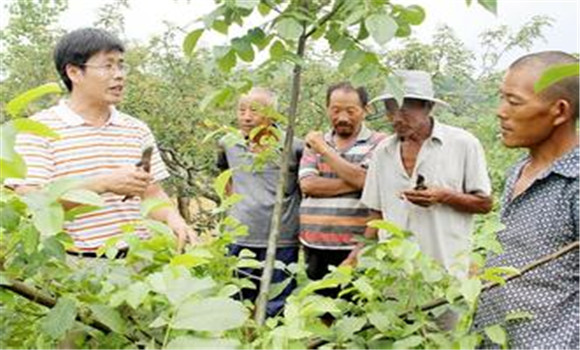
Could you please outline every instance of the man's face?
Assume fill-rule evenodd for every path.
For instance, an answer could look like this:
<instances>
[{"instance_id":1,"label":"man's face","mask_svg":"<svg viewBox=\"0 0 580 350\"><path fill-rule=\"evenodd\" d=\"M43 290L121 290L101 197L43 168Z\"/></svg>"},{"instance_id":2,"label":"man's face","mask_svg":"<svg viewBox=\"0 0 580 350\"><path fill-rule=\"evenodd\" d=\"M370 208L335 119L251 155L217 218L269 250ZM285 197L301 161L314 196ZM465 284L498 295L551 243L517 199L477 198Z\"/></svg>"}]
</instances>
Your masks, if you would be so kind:
<instances>
[{"instance_id":1,"label":"man's face","mask_svg":"<svg viewBox=\"0 0 580 350\"><path fill-rule=\"evenodd\" d=\"M500 89L501 100L497 111L497 115L500 121L502 140L506 147L531 147L540 143L548 138L555 128L555 118L550 113L551 103L535 93L533 89L534 83L539 77L539 73L535 73L537 70L526 68L520 69L516 68L508 71L505 76Z\"/></svg>"},{"instance_id":2,"label":"man's face","mask_svg":"<svg viewBox=\"0 0 580 350\"><path fill-rule=\"evenodd\" d=\"M125 80L125 71L123 53L118 51L113 51L107 52L101 51L94 55L81 67L73 67L69 68L69 76L73 82L73 91L80 93L87 98L95 102L113 105L118 103L122 100Z\"/></svg>"},{"instance_id":3,"label":"man's face","mask_svg":"<svg viewBox=\"0 0 580 350\"><path fill-rule=\"evenodd\" d=\"M358 93L355 91L351 91L338 89L332 92L327 110L331 123L336 134L341 137L347 138L358 132L366 114L366 112L361 103Z\"/></svg>"},{"instance_id":4,"label":"man's face","mask_svg":"<svg viewBox=\"0 0 580 350\"><path fill-rule=\"evenodd\" d=\"M409 98L405 98L402 107L399 107L395 99L391 99L385 100L386 112L387 119L392 122L393 128L397 135L403 138L408 137L422 130L426 125L430 125L429 116L431 108L429 101Z\"/></svg>"},{"instance_id":5,"label":"man's face","mask_svg":"<svg viewBox=\"0 0 580 350\"><path fill-rule=\"evenodd\" d=\"M237 115L238 126L244 135L249 135L252 129L259 126L268 125L270 121L259 109L269 106L271 102L266 94L259 92L250 92L250 94L242 96L238 102Z\"/></svg>"}]
</instances>

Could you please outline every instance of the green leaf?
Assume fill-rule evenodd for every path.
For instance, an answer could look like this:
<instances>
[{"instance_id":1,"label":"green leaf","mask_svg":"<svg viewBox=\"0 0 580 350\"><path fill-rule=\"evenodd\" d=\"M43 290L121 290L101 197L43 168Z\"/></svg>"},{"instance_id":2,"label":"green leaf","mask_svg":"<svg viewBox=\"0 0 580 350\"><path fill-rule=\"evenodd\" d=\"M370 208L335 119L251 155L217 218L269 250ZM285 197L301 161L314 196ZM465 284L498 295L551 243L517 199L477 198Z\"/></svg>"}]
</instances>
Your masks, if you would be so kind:
<instances>
[{"instance_id":1,"label":"green leaf","mask_svg":"<svg viewBox=\"0 0 580 350\"><path fill-rule=\"evenodd\" d=\"M377 13L369 16L365 21L366 28L367 28L374 41L380 45L384 45L395 36L398 26L395 20L385 13Z\"/></svg>"},{"instance_id":2,"label":"green leaf","mask_svg":"<svg viewBox=\"0 0 580 350\"><path fill-rule=\"evenodd\" d=\"M63 178L50 183L45 187L44 191L48 196L49 201L56 201L62 197L66 193L78 187L82 184L82 180L78 178Z\"/></svg>"},{"instance_id":3,"label":"green leaf","mask_svg":"<svg viewBox=\"0 0 580 350\"><path fill-rule=\"evenodd\" d=\"M190 268L206 264L210 261L207 257L195 255L188 253L184 254L178 255L172 258L170 262L170 266L184 266ZM211 258L211 255L208 257Z\"/></svg>"},{"instance_id":4,"label":"green leaf","mask_svg":"<svg viewBox=\"0 0 580 350\"><path fill-rule=\"evenodd\" d=\"M272 59L277 60L283 57L286 50L283 43L281 41L277 40L270 48L269 52Z\"/></svg>"},{"instance_id":5,"label":"green leaf","mask_svg":"<svg viewBox=\"0 0 580 350\"><path fill-rule=\"evenodd\" d=\"M403 230L393 223L389 221L381 220L372 220L367 223L368 227L380 229L388 232L392 234L397 237L404 238L405 234Z\"/></svg>"},{"instance_id":6,"label":"green leaf","mask_svg":"<svg viewBox=\"0 0 580 350\"><path fill-rule=\"evenodd\" d=\"M229 73L234 66L235 68L236 62L236 54L234 49L228 51L225 55L217 60L218 66L218 67L221 71L225 73Z\"/></svg>"},{"instance_id":7,"label":"green leaf","mask_svg":"<svg viewBox=\"0 0 580 350\"><path fill-rule=\"evenodd\" d=\"M215 20L212 25L212 28L217 31L225 35L229 34L228 33L229 26L225 21L219 20Z\"/></svg>"},{"instance_id":8,"label":"green leaf","mask_svg":"<svg viewBox=\"0 0 580 350\"><path fill-rule=\"evenodd\" d=\"M101 207L105 205L105 203L101 196L94 192L84 189L80 189L76 188L78 189L73 189L66 192L61 198L61 199L75 203L87 205L95 207Z\"/></svg>"},{"instance_id":9,"label":"green leaf","mask_svg":"<svg viewBox=\"0 0 580 350\"><path fill-rule=\"evenodd\" d=\"M215 107L221 106L233 96L235 90L228 86L220 90L215 91L205 97L200 104L200 109L202 112L207 110L211 106L217 106ZM235 59L235 53L234 56Z\"/></svg>"},{"instance_id":10,"label":"green leaf","mask_svg":"<svg viewBox=\"0 0 580 350\"><path fill-rule=\"evenodd\" d=\"M148 198L141 202L141 213L143 217L148 217L152 212L162 208L169 207L173 206L171 204L165 200L158 198Z\"/></svg>"},{"instance_id":11,"label":"green leaf","mask_svg":"<svg viewBox=\"0 0 580 350\"><path fill-rule=\"evenodd\" d=\"M226 197L226 187L231 178L233 174L232 170L228 169L220 174L218 176L215 180L213 186L216 193L222 200Z\"/></svg>"},{"instance_id":12,"label":"green leaf","mask_svg":"<svg viewBox=\"0 0 580 350\"><path fill-rule=\"evenodd\" d=\"M10 280L4 273L0 272L0 285L10 286L12 283L11 284Z\"/></svg>"},{"instance_id":13,"label":"green leaf","mask_svg":"<svg viewBox=\"0 0 580 350\"><path fill-rule=\"evenodd\" d=\"M395 34L396 37L400 37L401 38L410 36L412 32L412 30L409 24L407 23L400 23L398 28Z\"/></svg>"},{"instance_id":14,"label":"green leaf","mask_svg":"<svg viewBox=\"0 0 580 350\"><path fill-rule=\"evenodd\" d=\"M193 53L196 45L199 39L203 33L204 29L198 29L191 32L186 36L184 41L183 44L183 50L185 55L190 57Z\"/></svg>"},{"instance_id":15,"label":"green leaf","mask_svg":"<svg viewBox=\"0 0 580 350\"><path fill-rule=\"evenodd\" d=\"M77 216L91 212L99 209L101 207L95 206L79 205L65 212L65 221L70 221L74 220Z\"/></svg>"},{"instance_id":16,"label":"green leaf","mask_svg":"<svg viewBox=\"0 0 580 350\"><path fill-rule=\"evenodd\" d=\"M232 46L238 55L243 61L248 62L252 62L254 59L254 52L251 44L249 40L245 39L242 39L236 38L232 40Z\"/></svg>"},{"instance_id":17,"label":"green leaf","mask_svg":"<svg viewBox=\"0 0 580 350\"><path fill-rule=\"evenodd\" d=\"M237 349L241 346L237 339L217 338L201 338L188 335L184 335L176 337L169 342L166 349L233 349Z\"/></svg>"},{"instance_id":18,"label":"green leaf","mask_svg":"<svg viewBox=\"0 0 580 350\"><path fill-rule=\"evenodd\" d=\"M32 220L34 225L39 232L44 236L52 236L62 231L62 229L64 222L64 211L61 205L53 202L45 206L40 207L32 210Z\"/></svg>"},{"instance_id":19,"label":"green leaf","mask_svg":"<svg viewBox=\"0 0 580 350\"><path fill-rule=\"evenodd\" d=\"M278 21L276 25L276 29L281 37L287 40L297 40L303 32L303 29L299 22L292 18L286 17Z\"/></svg>"},{"instance_id":20,"label":"green leaf","mask_svg":"<svg viewBox=\"0 0 580 350\"><path fill-rule=\"evenodd\" d=\"M500 345L505 346L507 342L507 335L504 329L499 325L494 325L492 326L486 327L484 330L486 335L488 336L491 341L495 343Z\"/></svg>"},{"instance_id":21,"label":"green leaf","mask_svg":"<svg viewBox=\"0 0 580 350\"><path fill-rule=\"evenodd\" d=\"M363 64L359 70L354 74L351 80L354 85L363 85L377 77L379 73L379 68L374 64Z\"/></svg>"},{"instance_id":22,"label":"green leaf","mask_svg":"<svg viewBox=\"0 0 580 350\"><path fill-rule=\"evenodd\" d=\"M235 0L235 6L241 8L252 10L259 4L260 4L260 0Z\"/></svg>"},{"instance_id":23,"label":"green leaf","mask_svg":"<svg viewBox=\"0 0 580 350\"><path fill-rule=\"evenodd\" d=\"M478 0L478 3L484 8L495 15L497 15L497 0Z\"/></svg>"},{"instance_id":24,"label":"green leaf","mask_svg":"<svg viewBox=\"0 0 580 350\"><path fill-rule=\"evenodd\" d=\"M15 144L17 132L14 126L9 122L0 125L0 160L4 160L9 162L13 161L16 154L15 149ZM0 172L2 169L0 167Z\"/></svg>"},{"instance_id":25,"label":"green leaf","mask_svg":"<svg viewBox=\"0 0 580 350\"><path fill-rule=\"evenodd\" d=\"M338 69L341 71L353 66L359 63L364 59L365 55L365 53L361 50L357 48L353 48L346 50L340 63Z\"/></svg>"},{"instance_id":26,"label":"green leaf","mask_svg":"<svg viewBox=\"0 0 580 350\"><path fill-rule=\"evenodd\" d=\"M392 322L391 319L388 314L383 311L374 311L372 312L367 314L368 319L371 324L380 331L382 332L386 332L390 327L389 327Z\"/></svg>"},{"instance_id":27,"label":"green leaf","mask_svg":"<svg viewBox=\"0 0 580 350\"><path fill-rule=\"evenodd\" d=\"M535 93L539 93L556 83L566 78L579 75L579 63L571 63L573 64L554 65L545 70L542 74L540 78L536 81L534 85L534 89Z\"/></svg>"},{"instance_id":28,"label":"green leaf","mask_svg":"<svg viewBox=\"0 0 580 350\"><path fill-rule=\"evenodd\" d=\"M426 15L424 9L420 6L416 5L412 5L407 7L402 11L401 18L409 24L414 25L420 25L424 20Z\"/></svg>"},{"instance_id":29,"label":"green leaf","mask_svg":"<svg viewBox=\"0 0 580 350\"><path fill-rule=\"evenodd\" d=\"M469 304L474 304L481 291L482 285L481 281L476 278L466 280L462 281L459 291L464 298Z\"/></svg>"},{"instance_id":30,"label":"green leaf","mask_svg":"<svg viewBox=\"0 0 580 350\"><path fill-rule=\"evenodd\" d=\"M25 108L33 101L45 95L50 94L56 93L58 94L62 92L60 86L56 83L48 83L32 89L27 91L13 99L7 103L5 108L7 113L14 118L21 116Z\"/></svg>"},{"instance_id":31,"label":"green leaf","mask_svg":"<svg viewBox=\"0 0 580 350\"><path fill-rule=\"evenodd\" d=\"M27 167L25 161L19 154L15 153L12 156L12 160L0 159L0 179L15 178L22 179L26 177L27 173Z\"/></svg>"},{"instance_id":32,"label":"green leaf","mask_svg":"<svg viewBox=\"0 0 580 350\"><path fill-rule=\"evenodd\" d=\"M349 339L357 332L366 324L366 318L362 317L354 317L346 316L336 322L335 327L339 339Z\"/></svg>"},{"instance_id":33,"label":"green leaf","mask_svg":"<svg viewBox=\"0 0 580 350\"><path fill-rule=\"evenodd\" d=\"M145 283L141 281L131 284L127 290L126 299L127 303L135 310L144 300L150 290L149 286Z\"/></svg>"},{"instance_id":34,"label":"green leaf","mask_svg":"<svg viewBox=\"0 0 580 350\"><path fill-rule=\"evenodd\" d=\"M423 337L414 335L416 336L411 336L397 341L393 344L393 348L396 349L407 349L414 348L418 346L423 343Z\"/></svg>"},{"instance_id":35,"label":"green leaf","mask_svg":"<svg viewBox=\"0 0 580 350\"><path fill-rule=\"evenodd\" d=\"M403 103L405 93L402 81L400 77L394 74L389 74L385 81L385 91L389 92L394 97L400 107Z\"/></svg>"},{"instance_id":36,"label":"green leaf","mask_svg":"<svg viewBox=\"0 0 580 350\"><path fill-rule=\"evenodd\" d=\"M171 228L165 224L156 220L146 219L142 221L146 227L153 232L154 232L172 237L175 237Z\"/></svg>"},{"instance_id":37,"label":"green leaf","mask_svg":"<svg viewBox=\"0 0 580 350\"><path fill-rule=\"evenodd\" d=\"M376 295L377 294L375 290L371 284L368 278L364 276L361 277L353 282L353 286L368 300L369 300L373 299Z\"/></svg>"},{"instance_id":38,"label":"green leaf","mask_svg":"<svg viewBox=\"0 0 580 350\"><path fill-rule=\"evenodd\" d=\"M221 297L213 297L188 303L177 309L173 325L174 329L186 329L198 331L204 331L219 332L237 328L242 326L246 323L249 313L247 309L240 302Z\"/></svg>"},{"instance_id":39,"label":"green leaf","mask_svg":"<svg viewBox=\"0 0 580 350\"><path fill-rule=\"evenodd\" d=\"M49 312L46 317L42 320L41 327L42 331L54 339L62 339L66 332L71 329L74 324L77 313L76 305L75 301L66 297L60 297L56 304Z\"/></svg>"},{"instance_id":40,"label":"green leaf","mask_svg":"<svg viewBox=\"0 0 580 350\"><path fill-rule=\"evenodd\" d=\"M292 282L293 278L289 277L284 280L284 281L277 283L273 283L270 288L268 295L268 300L271 300L277 297L286 289L288 285Z\"/></svg>"},{"instance_id":41,"label":"green leaf","mask_svg":"<svg viewBox=\"0 0 580 350\"><path fill-rule=\"evenodd\" d=\"M10 121L14 126L18 133L28 133L43 137L58 139L61 136L48 126L40 122L31 119L25 118L21 118Z\"/></svg>"},{"instance_id":42,"label":"green leaf","mask_svg":"<svg viewBox=\"0 0 580 350\"><path fill-rule=\"evenodd\" d=\"M117 333L124 334L126 330L126 325L125 321L117 310L106 305L100 304L90 304L89 308L93 314L96 319L104 324Z\"/></svg>"},{"instance_id":43,"label":"green leaf","mask_svg":"<svg viewBox=\"0 0 580 350\"><path fill-rule=\"evenodd\" d=\"M25 223L21 229L21 240L25 253L29 255L33 253L37 250L40 238L39 232L34 226L29 223Z\"/></svg>"},{"instance_id":44,"label":"green leaf","mask_svg":"<svg viewBox=\"0 0 580 350\"><path fill-rule=\"evenodd\" d=\"M532 313L525 311L514 311L510 312L506 315L505 320L506 322L510 321L525 320L530 320L534 318L534 316Z\"/></svg>"},{"instance_id":45,"label":"green leaf","mask_svg":"<svg viewBox=\"0 0 580 350\"><path fill-rule=\"evenodd\" d=\"M269 6L263 3L260 3L258 6L258 12L264 17L268 15L270 13L271 9Z\"/></svg>"},{"instance_id":46,"label":"green leaf","mask_svg":"<svg viewBox=\"0 0 580 350\"><path fill-rule=\"evenodd\" d=\"M249 31L247 36L252 44L254 44L259 50L263 50L269 43L273 36L271 35L266 36L266 35L262 29L258 28L254 28Z\"/></svg>"}]
</instances>

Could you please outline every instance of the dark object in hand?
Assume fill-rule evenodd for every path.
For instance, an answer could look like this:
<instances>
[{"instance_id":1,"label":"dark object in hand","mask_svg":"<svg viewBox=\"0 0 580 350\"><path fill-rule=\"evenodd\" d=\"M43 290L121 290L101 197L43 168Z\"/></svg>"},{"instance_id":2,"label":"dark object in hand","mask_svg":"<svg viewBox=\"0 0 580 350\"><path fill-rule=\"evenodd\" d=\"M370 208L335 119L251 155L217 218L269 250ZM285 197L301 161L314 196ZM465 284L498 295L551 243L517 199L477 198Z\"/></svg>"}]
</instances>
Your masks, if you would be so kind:
<instances>
[{"instance_id":1,"label":"dark object in hand","mask_svg":"<svg viewBox=\"0 0 580 350\"><path fill-rule=\"evenodd\" d=\"M427 188L427 186L425 184L425 177L420 174L418 174L415 187L414 186L414 190L426 190Z\"/></svg>"},{"instance_id":2,"label":"dark object in hand","mask_svg":"<svg viewBox=\"0 0 580 350\"><path fill-rule=\"evenodd\" d=\"M142 167L142 169L148 173L150 172L151 166L151 159L153 150L153 146L148 146L150 147L145 148L142 153L141 159L137 164L136 162L136 167ZM131 198L133 196L125 196L122 200L123 202Z\"/></svg>"}]
</instances>

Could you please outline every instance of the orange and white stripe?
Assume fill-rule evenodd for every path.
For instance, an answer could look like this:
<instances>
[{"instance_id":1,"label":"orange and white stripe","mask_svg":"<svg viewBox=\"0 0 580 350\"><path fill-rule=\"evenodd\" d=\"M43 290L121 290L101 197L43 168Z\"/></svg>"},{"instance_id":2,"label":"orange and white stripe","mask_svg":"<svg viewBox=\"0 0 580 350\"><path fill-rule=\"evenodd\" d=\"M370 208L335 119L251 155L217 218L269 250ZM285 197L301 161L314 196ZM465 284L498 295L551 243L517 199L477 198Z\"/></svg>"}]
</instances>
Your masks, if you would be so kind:
<instances>
[{"instance_id":1,"label":"orange and white stripe","mask_svg":"<svg viewBox=\"0 0 580 350\"><path fill-rule=\"evenodd\" d=\"M65 101L61 101L58 105L30 117L50 127L60 135L60 139L50 139L30 134L19 134L16 141L16 150L25 160L28 170L27 179L8 179L6 185L43 185L59 179L68 178L84 179L110 172L119 166L134 165L140 160L142 150L151 145L156 146L154 137L146 124L128 115L119 112L112 106L109 121L101 127L89 126L82 118L68 107ZM122 226L139 222L142 218L140 212L140 198L135 198L123 202L121 196L110 193L102 194L106 206L94 211L80 215L73 221L65 223L65 231L70 234L78 251L94 251L104 244L106 240L123 234ZM158 150L155 146L152 157L151 171L154 181L158 182L169 176ZM148 233L145 227L136 223L135 232L141 237L147 237Z\"/></svg>"}]
</instances>

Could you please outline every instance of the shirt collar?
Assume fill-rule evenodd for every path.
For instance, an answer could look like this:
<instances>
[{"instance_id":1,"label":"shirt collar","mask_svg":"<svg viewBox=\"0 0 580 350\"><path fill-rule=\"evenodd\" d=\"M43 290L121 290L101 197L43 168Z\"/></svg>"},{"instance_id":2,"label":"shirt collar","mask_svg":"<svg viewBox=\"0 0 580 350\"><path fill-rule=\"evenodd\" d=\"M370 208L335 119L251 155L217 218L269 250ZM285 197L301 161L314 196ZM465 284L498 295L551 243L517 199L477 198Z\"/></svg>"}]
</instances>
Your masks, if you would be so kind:
<instances>
[{"instance_id":1,"label":"shirt collar","mask_svg":"<svg viewBox=\"0 0 580 350\"><path fill-rule=\"evenodd\" d=\"M68 105L66 100L60 100L58 105L56 107L56 112L67 125L72 126L78 126L86 124L84 118L72 110ZM123 118L115 107L111 106L110 108L111 114L105 125L123 125Z\"/></svg>"},{"instance_id":2,"label":"shirt collar","mask_svg":"<svg viewBox=\"0 0 580 350\"><path fill-rule=\"evenodd\" d=\"M556 160L550 168L543 177L547 177L551 173L555 173L561 175L565 177L574 178L580 176L579 172L580 158L579 148L577 145L576 147Z\"/></svg>"},{"instance_id":3,"label":"shirt collar","mask_svg":"<svg viewBox=\"0 0 580 350\"><path fill-rule=\"evenodd\" d=\"M433 119L432 118L433 124L433 126L432 131L430 137L431 138L440 142L443 143L445 138L445 131L441 124Z\"/></svg>"}]
</instances>

